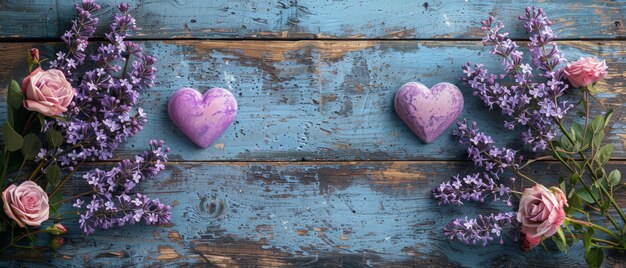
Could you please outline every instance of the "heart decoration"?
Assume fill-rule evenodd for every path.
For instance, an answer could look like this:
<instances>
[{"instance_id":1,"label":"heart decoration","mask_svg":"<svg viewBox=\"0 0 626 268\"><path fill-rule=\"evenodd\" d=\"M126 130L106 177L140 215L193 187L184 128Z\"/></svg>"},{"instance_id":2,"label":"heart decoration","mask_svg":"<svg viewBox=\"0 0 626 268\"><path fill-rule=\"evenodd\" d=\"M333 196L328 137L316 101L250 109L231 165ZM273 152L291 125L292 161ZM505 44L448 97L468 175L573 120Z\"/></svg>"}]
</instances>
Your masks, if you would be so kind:
<instances>
[{"instance_id":1,"label":"heart decoration","mask_svg":"<svg viewBox=\"0 0 626 268\"><path fill-rule=\"evenodd\" d=\"M394 104L395 111L401 119L415 134L419 138L426 143L430 143L439 136L453 123L463 110L464 102L462 94L458 88L454 85L449 83L440 83L435 85L430 89L419 83L415 82L411 82L403 85L395 95Z\"/></svg>"},{"instance_id":2,"label":"heart decoration","mask_svg":"<svg viewBox=\"0 0 626 268\"><path fill-rule=\"evenodd\" d=\"M238 109L236 100L232 93L225 89L221 88L214 88L210 89L202 95L196 90L191 88L181 88L171 96L168 106L168 112L171 119L181 132L200 147L205 148L212 144L231 124L235 119Z\"/></svg>"}]
</instances>

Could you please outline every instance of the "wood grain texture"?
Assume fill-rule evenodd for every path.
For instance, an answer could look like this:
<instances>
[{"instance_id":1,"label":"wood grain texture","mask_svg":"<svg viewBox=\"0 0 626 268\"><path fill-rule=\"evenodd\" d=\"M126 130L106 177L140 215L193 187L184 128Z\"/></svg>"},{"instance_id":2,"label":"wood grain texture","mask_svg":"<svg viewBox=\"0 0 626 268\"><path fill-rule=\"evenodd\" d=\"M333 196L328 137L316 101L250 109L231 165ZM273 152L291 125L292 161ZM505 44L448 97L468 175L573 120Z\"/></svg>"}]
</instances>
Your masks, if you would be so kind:
<instances>
[{"instance_id":1,"label":"wood grain texture","mask_svg":"<svg viewBox=\"0 0 626 268\"><path fill-rule=\"evenodd\" d=\"M582 243L577 244L566 253L560 253L552 243L547 243L547 251L541 248L525 254L514 241L486 247L467 246L455 241L449 241L441 235L441 229L454 218L494 212L513 210L502 203L480 204L468 204L462 207L440 207L431 197L430 190L454 174L474 172L468 162L362 162L338 162L286 163L275 162L237 163L169 163L165 172L153 180L143 183L140 190L173 206L172 223L166 226L127 226L122 229L99 231L89 237L82 237L75 231L67 238L68 243L59 251L56 258L43 258L47 265L81 267L107 266L113 263L117 266L189 266L204 264L219 266L342 266L355 267L389 265L397 266L478 267L579 267L584 265ZM530 175L541 182L554 184L558 175L565 172L557 162L532 164L528 169ZM85 182L77 178L65 191L66 195L85 192ZM626 264L625 255L608 251L608 266ZM626 173L625 162L612 162L608 168L616 168ZM626 206L626 196L623 191L615 193L619 203ZM67 223L70 230L78 228L75 220ZM107 164L95 164L101 168Z\"/></svg>"},{"instance_id":2,"label":"wood grain texture","mask_svg":"<svg viewBox=\"0 0 626 268\"><path fill-rule=\"evenodd\" d=\"M172 159L183 161L196 160L238 161L351 160L443 160L466 159L465 150L451 136L454 126L431 144L424 144L402 123L393 110L393 96L401 85L410 81L418 81L428 86L444 81L455 83L463 91L466 107L460 117L475 121L502 146L522 146L518 134L505 130L499 112L489 112L471 92L471 88L461 84L457 78L463 74L460 66L468 61L484 63L487 69L497 72L501 68L496 58L477 42L465 41L432 42L428 41L156 41L143 43L146 51L159 59L157 85L142 95L140 106L146 110L149 121L144 130L118 150L120 157L128 157L146 148L147 142L151 138L165 139L172 149ZM166 104L173 91L188 85L203 91L212 87L223 87L231 90L237 98L239 110L235 123L208 149L199 149L175 128L167 115ZM611 69L607 79L598 84L600 103L593 103L596 113L612 108L616 111L607 133L607 142L615 145L615 158L620 159L626 158L626 110L622 108L626 102L626 48L622 42L598 42L568 41L560 44L568 58L573 59L583 56L597 56L606 60ZM24 77L26 68L23 55L31 46L40 47L44 56L52 58L54 49L60 49L53 44L5 43L0 45L0 61L6 65L0 71L0 87L4 89L9 78ZM0 94L0 110L4 111L6 93L5 89ZM0 119L5 119L5 113L0 113Z\"/></svg>"},{"instance_id":3,"label":"wood grain texture","mask_svg":"<svg viewBox=\"0 0 626 268\"><path fill-rule=\"evenodd\" d=\"M138 38L218 38L222 39L241 38L296 39L339 38L364 39L380 38L389 39L481 39L480 21L491 14L510 26L511 35L516 38L524 37L525 33L517 17L523 14L524 7L535 5L543 7L555 24L553 28L559 38L590 38L619 39L626 36L626 24L624 17L626 3L622 0L613 1L589 0L533 1L494 0L478 1L444 0L428 1L376 0L372 1L352 0L305 0L255 1L239 0L229 1L173 0L145 1L131 0L133 14L138 20ZM57 38L66 30L75 14L72 1L35 0L31 1L5 0L0 3L0 37L21 38ZM117 1L98 1L104 5L100 14L106 14L101 23L107 23Z\"/></svg>"}]
</instances>

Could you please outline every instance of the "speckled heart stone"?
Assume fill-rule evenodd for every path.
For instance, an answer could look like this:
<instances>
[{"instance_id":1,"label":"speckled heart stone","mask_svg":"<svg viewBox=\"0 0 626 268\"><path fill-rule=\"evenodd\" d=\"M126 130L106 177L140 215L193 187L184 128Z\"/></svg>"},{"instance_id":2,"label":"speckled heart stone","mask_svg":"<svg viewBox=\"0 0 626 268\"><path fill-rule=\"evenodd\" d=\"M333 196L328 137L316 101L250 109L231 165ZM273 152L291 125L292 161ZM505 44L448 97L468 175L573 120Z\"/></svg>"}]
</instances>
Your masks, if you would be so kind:
<instances>
[{"instance_id":1,"label":"speckled heart stone","mask_svg":"<svg viewBox=\"0 0 626 268\"><path fill-rule=\"evenodd\" d=\"M410 82L403 85L395 95L394 104L395 111L401 119L415 134L419 138L426 143L430 143L443 133L456 119L462 112L464 104L463 96L459 89L454 85L449 83L440 83L435 85L430 89L420 83L414 82Z\"/></svg>"},{"instance_id":2,"label":"speckled heart stone","mask_svg":"<svg viewBox=\"0 0 626 268\"><path fill-rule=\"evenodd\" d=\"M212 144L229 126L235 119L238 109L236 100L232 93L225 89L219 88L214 88L210 89L202 95L194 89L190 88L181 88L173 94L169 101L168 108L169 115L174 124L179 128L182 133L199 146L205 148Z\"/></svg>"}]
</instances>

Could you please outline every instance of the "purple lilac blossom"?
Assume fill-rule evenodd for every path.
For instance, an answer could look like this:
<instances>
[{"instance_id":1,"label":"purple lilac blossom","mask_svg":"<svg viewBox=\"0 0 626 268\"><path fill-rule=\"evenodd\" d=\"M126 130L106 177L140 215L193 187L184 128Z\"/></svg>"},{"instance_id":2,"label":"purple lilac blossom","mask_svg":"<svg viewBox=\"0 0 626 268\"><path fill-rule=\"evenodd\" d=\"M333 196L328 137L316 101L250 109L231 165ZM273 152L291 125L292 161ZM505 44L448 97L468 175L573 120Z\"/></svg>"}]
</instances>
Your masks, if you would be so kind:
<instances>
[{"instance_id":1,"label":"purple lilac blossom","mask_svg":"<svg viewBox=\"0 0 626 268\"><path fill-rule=\"evenodd\" d=\"M92 17L92 13L98 11L101 7L92 0L84 0L79 4L74 5L78 13L77 19L73 20L71 28L62 35L61 38L68 48L68 53L58 51L55 59L50 62L50 67L61 70L69 81L73 81L72 71L84 63L86 56L86 50L88 43L88 39L92 37L96 30L99 19L95 17Z\"/></svg>"},{"instance_id":2,"label":"purple lilac blossom","mask_svg":"<svg viewBox=\"0 0 626 268\"><path fill-rule=\"evenodd\" d=\"M457 219L449 223L443 230L444 236L449 238L451 240L457 240L469 245L475 245L480 243L484 246L488 245L495 238L500 238L499 243L504 244L504 236L507 232L504 232L508 229L511 232L508 232L513 238L513 240L517 240L519 235L518 229L519 223L516 218L517 212L507 212L505 213L492 214L488 216L479 215L478 218L470 219L466 217Z\"/></svg>"},{"instance_id":3,"label":"purple lilac blossom","mask_svg":"<svg viewBox=\"0 0 626 268\"><path fill-rule=\"evenodd\" d=\"M457 122L458 128L454 132L454 136L456 136L460 143L467 145L468 157L473 161L474 166L482 168L486 172L497 180L500 180L500 175L504 173L505 169L509 168L515 171L519 170L523 157L517 155L517 150L509 149L504 147L500 148L495 146L492 137L478 130L476 122L472 122L471 126L468 126L466 118L463 122Z\"/></svg>"},{"instance_id":4,"label":"purple lilac blossom","mask_svg":"<svg viewBox=\"0 0 626 268\"><path fill-rule=\"evenodd\" d=\"M117 14L110 26L110 32L106 33L106 41L100 45L95 53L89 56L92 64L79 79L76 96L70 105L64 119L46 120L45 128L51 128L62 130L65 138L65 145L55 150L42 151L38 159L56 159L61 167L73 168L83 161L90 160L106 160L112 157L113 153L120 143L137 134L143 127L147 120L143 108L135 108L142 88L152 86L154 82L156 69L153 65L156 61L155 57L145 55L138 44L124 40L128 35L128 31L135 29L135 19L127 13L129 8L128 4L121 3L117 8L122 12ZM85 35L79 38L69 39L68 45L70 52L75 45L74 40L87 40L89 36ZM89 17L88 10L77 7L80 16ZM92 1L84 0L83 6L92 4ZM76 32L80 35L85 32Z\"/></svg>"},{"instance_id":5,"label":"purple lilac blossom","mask_svg":"<svg viewBox=\"0 0 626 268\"><path fill-rule=\"evenodd\" d=\"M62 70L75 87L76 94L63 118L47 118L43 130L51 128L61 131L64 137L64 145L54 148L42 149L37 156L37 161L45 161L44 167L55 163L66 170L73 170L85 161L104 160L110 159L119 144L138 133L147 121L143 109L136 107L141 89L154 85L156 68L152 66L157 62L154 57L143 54L143 50L138 44L125 40L131 30L135 30L135 19L128 14L129 6L126 2L117 6L120 13L116 14L105 36L105 41L100 44L95 53L87 55L85 51L89 39L96 30L97 18L92 18L92 13L101 8L91 0L83 0L81 5L75 5L79 17L74 21L71 29L61 37L70 51L66 53L59 52L57 60L51 62L51 68ZM124 160L108 171L97 169L87 173L83 178L94 190L90 200L77 199L73 206L81 210L79 224L85 233L90 234L99 228L106 229L128 223L132 224L142 221L148 224L168 223L170 219L170 207L163 204L157 199L151 199L140 193L131 192L139 182L158 174L163 169L169 149L164 147L162 141L150 141L151 150L136 156L134 160Z\"/></svg>"},{"instance_id":6,"label":"purple lilac blossom","mask_svg":"<svg viewBox=\"0 0 626 268\"><path fill-rule=\"evenodd\" d=\"M170 222L170 207L161 203L158 199L150 199L146 196L139 193L133 194L131 192L137 184L144 180L154 177L165 168L164 164L167 160L167 154L170 148L164 147L164 141L150 140L150 150L135 156L134 160L124 160L108 171L97 169L87 173L83 177L93 189L93 194L85 210L80 213L80 225L85 234L91 234L98 228L107 229L117 226L121 226L127 223L134 224L139 222L143 219L146 224L160 224ZM80 199L73 205L81 209L84 202Z\"/></svg>"},{"instance_id":7,"label":"purple lilac blossom","mask_svg":"<svg viewBox=\"0 0 626 268\"><path fill-rule=\"evenodd\" d=\"M528 64L522 62L524 52L517 50L518 45L508 37L508 33L499 33L504 26L501 22L494 25L494 17L482 21L482 28L486 33L482 44L492 46L492 54L502 57L501 61L504 68L504 73L500 75L490 74L480 63L473 66L470 62L462 67L466 76L460 79L473 87L473 94L480 97L485 104L491 109L498 108L504 114L511 118L503 123L507 129L513 129L519 124L526 128L522 134L522 138L525 143L531 145L533 151L547 149L550 140L555 138L556 121L561 121L569 109L574 106L565 101L558 101L568 87L562 80L562 71L555 68L566 61L554 41L555 35L550 27L552 23L546 16L542 9L526 8L526 15L519 18L525 22L524 27L533 34L530 38L529 48L533 64L539 72L539 76L543 78L541 82L533 82L533 68ZM515 83L509 86L503 85L507 82L500 80L505 78L512 79Z\"/></svg>"},{"instance_id":8,"label":"purple lilac blossom","mask_svg":"<svg viewBox=\"0 0 626 268\"><path fill-rule=\"evenodd\" d=\"M439 205L446 205L450 204L459 205L463 205L463 200L478 202L484 203L487 199L491 197L493 201L502 200L509 206L511 206L511 189L502 184L497 184L492 177L487 174L476 173L462 178L458 175L454 176L452 180L444 183L440 184L438 188L433 188L432 193L434 198L439 200Z\"/></svg>"}]
</instances>

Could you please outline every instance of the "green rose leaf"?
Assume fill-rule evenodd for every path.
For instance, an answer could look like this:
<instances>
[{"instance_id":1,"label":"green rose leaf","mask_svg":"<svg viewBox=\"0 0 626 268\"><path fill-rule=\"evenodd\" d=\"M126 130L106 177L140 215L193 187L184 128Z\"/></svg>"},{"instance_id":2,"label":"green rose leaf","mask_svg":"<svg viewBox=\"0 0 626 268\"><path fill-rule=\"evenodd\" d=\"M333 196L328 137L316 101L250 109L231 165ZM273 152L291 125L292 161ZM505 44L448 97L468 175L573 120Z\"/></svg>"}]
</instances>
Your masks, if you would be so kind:
<instances>
[{"instance_id":1,"label":"green rose leaf","mask_svg":"<svg viewBox=\"0 0 626 268\"><path fill-rule=\"evenodd\" d=\"M19 85L15 80L11 80L8 87L8 92L7 103L12 107L15 109L19 109L21 107L24 100L24 96L22 91Z\"/></svg>"},{"instance_id":2,"label":"green rose leaf","mask_svg":"<svg viewBox=\"0 0 626 268\"><path fill-rule=\"evenodd\" d=\"M582 204L583 200L579 195L575 194L568 198L568 202L569 206L565 208L565 209L568 214L568 215L572 215L575 213L579 212L579 210L582 210Z\"/></svg>"},{"instance_id":3,"label":"green rose leaf","mask_svg":"<svg viewBox=\"0 0 626 268\"><path fill-rule=\"evenodd\" d=\"M613 114L613 110L611 109L610 109L605 113L604 117L605 115L604 122L605 120L604 124L604 127L607 127Z\"/></svg>"},{"instance_id":4,"label":"green rose leaf","mask_svg":"<svg viewBox=\"0 0 626 268\"><path fill-rule=\"evenodd\" d=\"M588 266L592 268L596 268L600 267L604 259L604 254L601 248L596 247L588 250L586 252L584 256L586 262Z\"/></svg>"},{"instance_id":5,"label":"green rose leaf","mask_svg":"<svg viewBox=\"0 0 626 268\"><path fill-rule=\"evenodd\" d=\"M614 148L613 144L607 144L598 150L595 159L597 163L601 166L605 164L610 158L614 150Z\"/></svg>"},{"instance_id":6,"label":"green rose leaf","mask_svg":"<svg viewBox=\"0 0 626 268\"><path fill-rule=\"evenodd\" d=\"M60 182L61 178L61 170L59 166L55 164L51 166L46 169L46 177L49 184L53 186L57 186Z\"/></svg>"},{"instance_id":7,"label":"green rose leaf","mask_svg":"<svg viewBox=\"0 0 626 268\"><path fill-rule=\"evenodd\" d=\"M5 140L5 149L12 152L17 151L22 148L24 141L24 140L21 135L16 132L9 124L8 122L5 122L3 126L3 132Z\"/></svg>"},{"instance_id":8,"label":"green rose leaf","mask_svg":"<svg viewBox=\"0 0 626 268\"><path fill-rule=\"evenodd\" d=\"M62 205L61 202L63 202L64 198L60 191L49 197L50 210L53 214L57 214L58 208Z\"/></svg>"},{"instance_id":9,"label":"green rose leaf","mask_svg":"<svg viewBox=\"0 0 626 268\"><path fill-rule=\"evenodd\" d=\"M603 132L605 124L605 120L604 116L601 115L594 118L591 123L591 128L593 129L594 133L601 132Z\"/></svg>"},{"instance_id":10,"label":"green rose leaf","mask_svg":"<svg viewBox=\"0 0 626 268\"><path fill-rule=\"evenodd\" d=\"M562 135L560 138L559 142L561 146L565 151L572 152L574 148L573 148L574 146L573 145L565 135Z\"/></svg>"},{"instance_id":11,"label":"green rose leaf","mask_svg":"<svg viewBox=\"0 0 626 268\"><path fill-rule=\"evenodd\" d=\"M580 176L577 174L576 173L572 173L570 176L570 185L575 186L577 185L580 180Z\"/></svg>"},{"instance_id":12,"label":"green rose leaf","mask_svg":"<svg viewBox=\"0 0 626 268\"><path fill-rule=\"evenodd\" d=\"M596 203L595 202L593 197L596 197L596 201L599 197L599 190L598 188L594 188L592 189L591 190L591 194L585 189L579 189L576 193L577 197L578 196L586 202L590 204Z\"/></svg>"},{"instance_id":13,"label":"green rose leaf","mask_svg":"<svg viewBox=\"0 0 626 268\"><path fill-rule=\"evenodd\" d=\"M38 137L33 133L29 133L24 137L24 141L22 149L22 155L23 153L25 159L28 160L33 160L37 154L38 154L42 147L42 144Z\"/></svg>"},{"instance_id":14,"label":"green rose leaf","mask_svg":"<svg viewBox=\"0 0 626 268\"><path fill-rule=\"evenodd\" d=\"M556 236L552 236L551 238L555 243L561 252L567 252L567 246L561 239Z\"/></svg>"},{"instance_id":15,"label":"green rose leaf","mask_svg":"<svg viewBox=\"0 0 626 268\"><path fill-rule=\"evenodd\" d=\"M46 133L46 137L49 144L56 148L56 147L60 146L63 142L63 137L61 133L51 128L50 127Z\"/></svg>"},{"instance_id":16,"label":"green rose leaf","mask_svg":"<svg viewBox=\"0 0 626 268\"><path fill-rule=\"evenodd\" d=\"M619 184L621 177L621 173L618 169L611 171L608 176L608 185L612 187L616 186Z\"/></svg>"},{"instance_id":17,"label":"green rose leaf","mask_svg":"<svg viewBox=\"0 0 626 268\"><path fill-rule=\"evenodd\" d=\"M589 227L586 232L583 233L583 243L586 252L589 252L591 248L591 241L594 235L595 235L595 231L593 228Z\"/></svg>"},{"instance_id":18,"label":"green rose leaf","mask_svg":"<svg viewBox=\"0 0 626 268\"><path fill-rule=\"evenodd\" d=\"M603 140L605 136L604 132L598 132L593 134L593 138L592 141L594 148L600 148L602 140Z\"/></svg>"}]
</instances>

